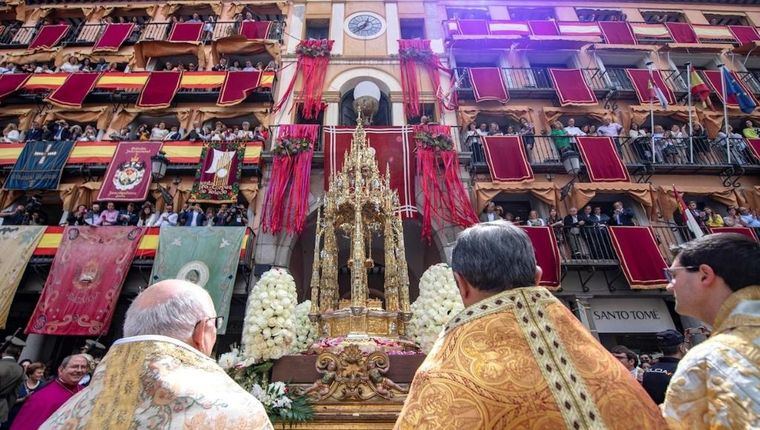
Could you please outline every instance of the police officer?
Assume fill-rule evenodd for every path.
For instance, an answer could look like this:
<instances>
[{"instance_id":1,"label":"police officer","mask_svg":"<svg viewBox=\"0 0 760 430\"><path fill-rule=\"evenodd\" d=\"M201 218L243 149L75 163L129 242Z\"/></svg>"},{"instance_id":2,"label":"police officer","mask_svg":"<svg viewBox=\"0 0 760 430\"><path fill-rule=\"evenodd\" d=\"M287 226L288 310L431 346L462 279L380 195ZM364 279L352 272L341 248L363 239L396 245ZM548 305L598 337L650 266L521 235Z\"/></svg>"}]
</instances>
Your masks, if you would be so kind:
<instances>
[{"instance_id":1,"label":"police officer","mask_svg":"<svg viewBox=\"0 0 760 430\"><path fill-rule=\"evenodd\" d=\"M656 333L658 348L662 351L663 356L659 358L658 362L645 371L642 384L644 388L657 404L663 404L667 388L680 360L685 355L684 336L676 330L670 329Z\"/></svg>"}]
</instances>

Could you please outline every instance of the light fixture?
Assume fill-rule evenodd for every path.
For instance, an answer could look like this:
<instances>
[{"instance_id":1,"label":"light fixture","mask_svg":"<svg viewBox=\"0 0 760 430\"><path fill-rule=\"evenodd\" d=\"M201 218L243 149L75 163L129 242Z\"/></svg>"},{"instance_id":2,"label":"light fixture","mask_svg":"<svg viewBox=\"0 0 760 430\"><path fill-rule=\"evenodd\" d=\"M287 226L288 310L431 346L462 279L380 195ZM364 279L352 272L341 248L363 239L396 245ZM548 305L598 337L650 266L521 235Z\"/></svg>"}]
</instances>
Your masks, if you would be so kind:
<instances>
[{"instance_id":1,"label":"light fixture","mask_svg":"<svg viewBox=\"0 0 760 430\"><path fill-rule=\"evenodd\" d=\"M173 203L173 198L165 187L161 185L159 181L165 177L169 161L164 151L159 151L157 154L151 157L151 177L156 184L165 204Z\"/></svg>"},{"instance_id":2,"label":"light fixture","mask_svg":"<svg viewBox=\"0 0 760 430\"><path fill-rule=\"evenodd\" d=\"M573 176L577 176L580 171L580 158L578 153L572 149L568 149L561 154L561 160L565 169L566 173Z\"/></svg>"}]
</instances>

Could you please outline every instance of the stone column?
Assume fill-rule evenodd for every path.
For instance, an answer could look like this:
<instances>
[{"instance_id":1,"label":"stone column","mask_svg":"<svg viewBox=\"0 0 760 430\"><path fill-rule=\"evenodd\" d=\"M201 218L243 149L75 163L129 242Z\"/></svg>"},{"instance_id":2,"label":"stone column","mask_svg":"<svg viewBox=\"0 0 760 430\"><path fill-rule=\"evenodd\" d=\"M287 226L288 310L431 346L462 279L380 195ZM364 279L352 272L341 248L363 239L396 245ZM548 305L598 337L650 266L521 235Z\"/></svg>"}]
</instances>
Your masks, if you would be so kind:
<instances>
[{"instance_id":1,"label":"stone column","mask_svg":"<svg viewBox=\"0 0 760 430\"><path fill-rule=\"evenodd\" d=\"M575 311L577 316L585 327L589 330L594 337L599 341L599 335L595 326L595 324L591 314L591 309L589 301L593 296L589 295L575 295Z\"/></svg>"}]
</instances>

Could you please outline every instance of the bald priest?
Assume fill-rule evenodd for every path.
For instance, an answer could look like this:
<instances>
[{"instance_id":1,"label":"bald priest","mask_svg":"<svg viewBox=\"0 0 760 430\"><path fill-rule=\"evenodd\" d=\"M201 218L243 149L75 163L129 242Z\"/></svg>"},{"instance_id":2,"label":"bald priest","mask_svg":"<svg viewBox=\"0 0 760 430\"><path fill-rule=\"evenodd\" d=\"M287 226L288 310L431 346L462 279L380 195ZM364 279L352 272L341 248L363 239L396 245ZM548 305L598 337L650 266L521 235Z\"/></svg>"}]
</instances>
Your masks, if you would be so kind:
<instances>
[{"instance_id":1,"label":"bald priest","mask_svg":"<svg viewBox=\"0 0 760 430\"><path fill-rule=\"evenodd\" d=\"M416 374L395 428L401 430L490 429L667 429L658 409L638 382L579 322L567 308L545 288L535 286L542 275L537 266L532 245L525 232L502 220L474 226L461 233L453 250L452 266L457 284L466 308L450 321Z\"/></svg>"}]
</instances>

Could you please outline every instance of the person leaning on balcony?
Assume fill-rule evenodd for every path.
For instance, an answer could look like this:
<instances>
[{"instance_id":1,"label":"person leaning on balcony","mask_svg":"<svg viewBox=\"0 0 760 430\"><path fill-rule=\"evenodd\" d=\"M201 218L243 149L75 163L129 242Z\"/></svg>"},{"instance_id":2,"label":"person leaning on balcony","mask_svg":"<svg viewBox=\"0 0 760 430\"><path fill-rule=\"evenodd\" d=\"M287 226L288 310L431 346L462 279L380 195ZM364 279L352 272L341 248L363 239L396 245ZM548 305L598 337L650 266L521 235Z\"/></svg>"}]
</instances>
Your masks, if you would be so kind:
<instances>
[{"instance_id":1,"label":"person leaning on balcony","mask_svg":"<svg viewBox=\"0 0 760 430\"><path fill-rule=\"evenodd\" d=\"M500 129L500 127L497 123L493 122L492 121L489 126L488 136L503 136L503 134Z\"/></svg>"},{"instance_id":2,"label":"person leaning on balcony","mask_svg":"<svg viewBox=\"0 0 760 430\"><path fill-rule=\"evenodd\" d=\"M754 126L753 122L751 120L747 120L745 123L745 127L742 131L742 133L744 137L749 139L750 138L755 139L760 137L760 129Z\"/></svg>"},{"instance_id":3,"label":"person leaning on balcony","mask_svg":"<svg viewBox=\"0 0 760 430\"><path fill-rule=\"evenodd\" d=\"M731 205L728 209L728 214L723 218L724 226L729 227L741 226L739 217L737 212L737 208Z\"/></svg>"},{"instance_id":4,"label":"person leaning on balcony","mask_svg":"<svg viewBox=\"0 0 760 430\"><path fill-rule=\"evenodd\" d=\"M85 219L85 224L92 226L101 226L102 224L101 211L99 203L93 203L90 211L86 214Z\"/></svg>"},{"instance_id":5,"label":"person leaning on balcony","mask_svg":"<svg viewBox=\"0 0 760 430\"><path fill-rule=\"evenodd\" d=\"M567 151L572 150L571 139L566 131L564 130L563 125L560 121L556 121L551 125L552 131L551 129L550 135L558 152L562 154Z\"/></svg>"},{"instance_id":6,"label":"person leaning on balcony","mask_svg":"<svg viewBox=\"0 0 760 430\"><path fill-rule=\"evenodd\" d=\"M191 141L195 141L204 140L207 135L201 127L200 122L196 121L192 123L192 128L188 130L186 134L182 138L182 140Z\"/></svg>"},{"instance_id":7,"label":"person leaning on balcony","mask_svg":"<svg viewBox=\"0 0 760 430\"><path fill-rule=\"evenodd\" d=\"M177 126L172 126L168 134L164 137L163 141L177 141L181 139L181 134Z\"/></svg>"},{"instance_id":8,"label":"person leaning on balcony","mask_svg":"<svg viewBox=\"0 0 760 430\"><path fill-rule=\"evenodd\" d=\"M163 140L169 134L169 130L166 127L166 123L162 121L155 126L151 130L149 140L155 141L159 141Z\"/></svg>"},{"instance_id":9,"label":"person leaning on balcony","mask_svg":"<svg viewBox=\"0 0 760 430\"><path fill-rule=\"evenodd\" d=\"M153 204L149 202L145 202L143 205L138 217L137 226L146 227L153 226L156 222L158 218L158 214L156 214Z\"/></svg>"},{"instance_id":10,"label":"person leaning on balcony","mask_svg":"<svg viewBox=\"0 0 760 430\"><path fill-rule=\"evenodd\" d=\"M599 126L596 130L599 136L602 136L615 138L619 137L620 133L623 128L619 123L613 122L607 116L603 120L603 125Z\"/></svg>"},{"instance_id":11,"label":"person leaning on balcony","mask_svg":"<svg viewBox=\"0 0 760 430\"><path fill-rule=\"evenodd\" d=\"M541 227L546 226L546 224L544 220L540 218L537 211L532 209L529 213L528 218L526 221L526 225L528 226L535 227Z\"/></svg>"},{"instance_id":12,"label":"person leaning on balcony","mask_svg":"<svg viewBox=\"0 0 760 430\"><path fill-rule=\"evenodd\" d=\"M119 212L120 211L116 210L114 202L107 202L106 206L106 210L102 211L100 215L101 221L101 225L106 226L113 226L119 224Z\"/></svg>"},{"instance_id":13,"label":"person leaning on balcony","mask_svg":"<svg viewBox=\"0 0 760 430\"><path fill-rule=\"evenodd\" d=\"M112 140L118 141L131 140L129 127L125 127L120 128L122 129L117 132L112 133L108 136Z\"/></svg>"},{"instance_id":14,"label":"person leaning on balcony","mask_svg":"<svg viewBox=\"0 0 760 430\"><path fill-rule=\"evenodd\" d=\"M709 207L704 207L704 222L707 227L724 227L724 221L720 214L716 213Z\"/></svg>"},{"instance_id":15,"label":"person leaning on balcony","mask_svg":"<svg viewBox=\"0 0 760 430\"><path fill-rule=\"evenodd\" d=\"M577 208L571 207L568 215L564 218L563 222L572 254L572 258L581 258L581 229L585 224L585 222L578 212Z\"/></svg>"},{"instance_id":16,"label":"person leaning on balcony","mask_svg":"<svg viewBox=\"0 0 760 430\"><path fill-rule=\"evenodd\" d=\"M483 210L478 219L482 222L488 222L500 220L503 218L498 214L496 205L493 201L489 201L486 206Z\"/></svg>"},{"instance_id":17,"label":"person leaning on balcony","mask_svg":"<svg viewBox=\"0 0 760 430\"><path fill-rule=\"evenodd\" d=\"M752 228L760 228L760 219L757 215L752 213L748 208L744 207L739 207L739 222L742 226Z\"/></svg>"},{"instance_id":18,"label":"person leaning on balcony","mask_svg":"<svg viewBox=\"0 0 760 430\"><path fill-rule=\"evenodd\" d=\"M586 133L576 126L574 118L570 118L569 120L568 118L568 124L564 129L567 133L568 135L573 136L584 136L587 134Z\"/></svg>"},{"instance_id":19,"label":"person leaning on balcony","mask_svg":"<svg viewBox=\"0 0 760 430\"><path fill-rule=\"evenodd\" d=\"M74 125L70 127L70 135L68 139L74 141L78 141L83 134L82 127L78 125Z\"/></svg>"},{"instance_id":20,"label":"person leaning on balcony","mask_svg":"<svg viewBox=\"0 0 760 430\"><path fill-rule=\"evenodd\" d=\"M69 57L67 62L60 66L59 70L60 72L71 73L80 72L81 66L77 58L73 55Z\"/></svg>"},{"instance_id":21,"label":"person leaning on balcony","mask_svg":"<svg viewBox=\"0 0 760 430\"><path fill-rule=\"evenodd\" d=\"M692 134L693 150L702 161L703 163L707 163L710 161L706 158L710 150L707 133L703 126L700 123L696 122L692 126Z\"/></svg>"},{"instance_id":22,"label":"person leaning on balcony","mask_svg":"<svg viewBox=\"0 0 760 430\"><path fill-rule=\"evenodd\" d=\"M136 134L137 139L141 141L145 141L150 140L150 130L147 124L140 124L138 127Z\"/></svg>"},{"instance_id":23,"label":"person leaning on balcony","mask_svg":"<svg viewBox=\"0 0 760 430\"><path fill-rule=\"evenodd\" d=\"M158 217L153 226L157 227L170 226L178 226L178 214L174 212L172 203L167 203L165 206L165 210Z\"/></svg>"},{"instance_id":24,"label":"person leaning on balcony","mask_svg":"<svg viewBox=\"0 0 760 430\"><path fill-rule=\"evenodd\" d=\"M24 134L24 140L29 141L37 141L42 139L43 129L39 121L34 121L30 129L27 130Z\"/></svg>"},{"instance_id":25,"label":"person leaning on balcony","mask_svg":"<svg viewBox=\"0 0 760 430\"><path fill-rule=\"evenodd\" d=\"M241 124L241 129L237 131L237 139L244 141L252 141L254 137L254 132L251 128L250 123L251 122L245 121Z\"/></svg>"},{"instance_id":26,"label":"person leaning on balcony","mask_svg":"<svg viewBox=\"0 0 760 430\"><path fill-rule=\"evenodd\" d=\"M535 138L535 128L533 124L525 117L521 117L519 121L520 123L520 127L518 133L522 138L529 159L531 158L531 154L534 146Z\"/></svg>"},{"instance_id":27,"label":"person leaning on balcony","mask_svg":"<svg viewBox=\"0 0 760 430\"><path fill-rule=\"evenodd\" d=\"M87 212L87 206L83 204L79 204L74 212L70 213L65 224L68 225L78 226L82 226L87 225L86 220Z\"/></svg>"},{"instance_id":28,"label":"person leaning on balcony","mask_svg":"<svg viewBox=\"0 0 760 430\"><path fill-rule=\"evenodd\" d=\"M223 57L219 59L219 63L216 65L212 66L212 71L227 71L229 67L228 62L226 58Z\"/></svg>"},{"instance_id":29,"label":"person leaning on balcony","mask_svg":"<svg viewBox=\"0 0 760 430\"><path fill-rule=\"evenodd\" d=\"M615 226L635 226L634 219L635 219L635 215L632 209L628 208L624 208L623 203L618 201L613 204L613 213L610 220L610 225Z\"/></svg>"},{"instance_id":30,"label":"person leaning on balcony","mask_svg":"<svg viewBox=\"0 0 760 430\"><path fill-rule=\"evenodd\" d=\"M737 164L746 164L746 161L744 157L744 153L747 148L742 135L735 133L731 125L728 126L728 133L726 133L725 125L718 134L717 137L717 143L724 151L727 146L726 144L727 136L732 150L734 151L731 151L732 163Z\"/></svg>"},{"instance_id":31,"label":"person leaning on balcony","mask_svg":"<svg viewBox=\"0 0 760 430\"><path fill-rule=\"evenodd\" d=\"M3 142L10 143L17 143L21 141L21 135L15 123L10 123L3 129Z\"/></svg>"}]
</instances>

